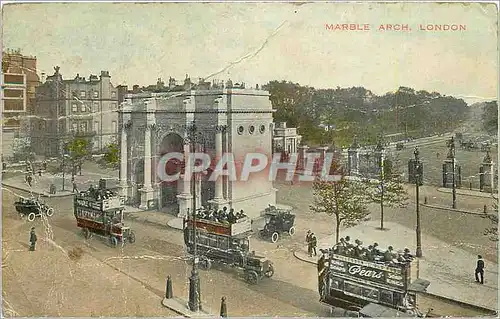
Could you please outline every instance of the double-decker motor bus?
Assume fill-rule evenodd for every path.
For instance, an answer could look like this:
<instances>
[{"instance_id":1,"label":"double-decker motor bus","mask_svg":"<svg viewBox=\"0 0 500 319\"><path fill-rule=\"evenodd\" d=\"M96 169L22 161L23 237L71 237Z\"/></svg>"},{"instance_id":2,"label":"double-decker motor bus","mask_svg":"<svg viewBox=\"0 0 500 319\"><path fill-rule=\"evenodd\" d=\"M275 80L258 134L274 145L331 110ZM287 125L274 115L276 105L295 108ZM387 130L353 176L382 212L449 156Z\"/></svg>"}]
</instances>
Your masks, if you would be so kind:
<instances>
[{"instance_id":1,"label":"double-decker motor bus","mask_svg":"<svg viewBox=\"0 0 500 319\"><path fill-rule=\"evenodd\" d=\"M410 289L412 261L398 262L384 262L382 258L377 257L377 260L369 260L365 258L355 257L349 254L340 254L332 249L324 252L323 256L318 261L318 286L321 302L333 307L337 307L359 312L362 316L364 310L377 308L386 317L391 311L396 316L408 316L412 317L422 315L418 310L415 303L416 299L415 293Z\"/></svg>"}]
</instances>

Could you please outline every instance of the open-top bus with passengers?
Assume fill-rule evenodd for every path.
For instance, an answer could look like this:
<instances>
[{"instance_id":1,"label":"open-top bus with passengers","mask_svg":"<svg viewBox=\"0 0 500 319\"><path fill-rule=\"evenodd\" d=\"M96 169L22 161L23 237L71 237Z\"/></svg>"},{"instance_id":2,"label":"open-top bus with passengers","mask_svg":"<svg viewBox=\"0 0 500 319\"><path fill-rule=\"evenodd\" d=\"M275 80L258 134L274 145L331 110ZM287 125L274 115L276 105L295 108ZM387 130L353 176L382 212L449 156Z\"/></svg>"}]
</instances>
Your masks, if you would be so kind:
<instances>
[{"instance_id":1,"label":"open-top bus with passengers","mask_svg":"<svg viewBox=\"0 0 500 319\"><path fill-rule=\"evenodd\" d=\"M135 243L135 233L127 226L123 223L124 198L107 189L103 188L95 189L91 186L88 191L78 192L74 195L74 214L77 222L77 226L81 228L86 239L90 239L94 233L109 238L109 243L115 248L121 241L122 245L126 242Z\"/></svg>"},{"instance_id":2,"label":"open-top bus with passengers","mask_svg":"<svg viewBox=\"0 0 500 319\"><path fill-rule=\"evenodd\" d=\"M360 316L373 317L381 316L386 317L391 312L394 316L415 317L426 316L417 309L415 292L410 288L411 280L411 272L413 260L385 261L383 257L367 258L344 252L340 253L334 248L329 250L322 250L323 254L318 262L318 286L320 297L320 301L330 306L357 312Z\"/></svg>"},{"instance_id":3,"label":"open-top bus with passengers","mask_svg":"<svg viewBox=\"0 0 500 319\"><path fill-rule=\"evenodd\" d=\"M250 246L249 239L252 234L251 221L247 216L238 219L233 222L221 221L216 219L196 218L189 216L184 221L184 240L189 254L194 254L195 243L192 229L196 228L196 249L199 256L200 267L206 270L210 269L212 262L215 262L237 268L243 271L246 281L252 284L257 284L262 278L271 278L274 273L274 267L271 261L250 251Z\"/></svg>"}]
</instances>

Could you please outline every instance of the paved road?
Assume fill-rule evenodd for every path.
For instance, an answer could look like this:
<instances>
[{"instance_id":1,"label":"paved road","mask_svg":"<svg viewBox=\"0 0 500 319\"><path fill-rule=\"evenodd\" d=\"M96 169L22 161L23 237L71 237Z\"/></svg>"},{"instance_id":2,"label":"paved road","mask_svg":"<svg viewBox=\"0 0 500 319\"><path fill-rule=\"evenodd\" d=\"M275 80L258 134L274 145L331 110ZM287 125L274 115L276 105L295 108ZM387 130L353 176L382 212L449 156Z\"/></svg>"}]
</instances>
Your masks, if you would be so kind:
<instances>
[{"instance_id":1,"label":"paved road","mask_svg":"<svg viewBox=\"0 0 500 319\"><path fill-rule=\"evenodd\" d=\"M171 316L171 313L162 313L162 306L152 306L150 310L143 308L136 310L132 304L137 303L142 298L157 299L159 305L164 292L166 276L171 274L174 282L174 293L178 296L187 296L187 278L191 270L182 243L182 236L180 232L166 227L157 227L131 220L129 222L137 235L137 242L117 250L108 246L105 240L95 236L87 242L80 236L72 214L71 200L66 198L47 199L49 204L57 206L56 214L50 220L55 242L61 250L70 251L76 247L83 247L85 258L94 261L76 262L76 272L85 270L89 276L94 276L94 281L102 283L92 289L111 291L115 298L102 299L98 306L93 299L90 303L94 315L113 316L125 314L112 306L116 303L129 302L127 315L156 316ZM271 280L263 281L257 286L251 286L244 282L237 272L225 269L215 269L200 272L202 287L202 295L207 307L218 311L221 296L227 296L230 314L234 316L323 316L328 314L328 309L319 303L316 288L316 269L310 265L297 263L290 251L256 239L251 242L252 249L272 259L276 267L276 274ZM61 273L61 279L52 271L50 276L28 276L31 281L27 286L40 294L35 299L30 291L24 291L26 302L20 305L16 304L17 298L8 298L12 308L22 315L90 315L84 313L84 307L79 307L74 311L63 305L58 313L57 300L40 292L49 289L54 289L54 282L61 282L60 287L56 289L61 296L72 294L71 300L85 300L98 298L90 289L88 282L68 278L68 272ZM7 225L17 225L17 232L7 234L8 241L22 241L32 225L20 220L9 207L12 197L4 195L5 220ZM27 259L52 249L50 244L42 245L35 254L16 255L16 263L9 266L16 274L31 261ZM60 254L59 260L55 260L54 256L44 257L46 264L37 258L37 264L43 269L48 267L52 263L67 263L67 259ZM24 287L23 278L13 275L3 278L8 287L13 287L17 281L18 287ZM38 220L33 223L39 229L48 229ZM5 289L8 297L13 290ZM15 245L10 245L10 251L14 250ZM40 307L43 303L51 306ZM44 237L40 230L39 237ZM139 290L138 283L143 286Z\"/></svg>"},{"instance_id":2,"label":"paved road","mask_svg":"<svg viewBox=\"0 0 500 319\"><path fill-rule=\"evenodd\" d=\"M181 233L175 230L143 223L138 220L129 220L137 235L137 244L114 250L96 236L87 243L80 235L73 218L71 198L47 198L48 203L56 207L57 212L50 222L54 235L55 245L46 245L37 254L43 255L47 249L51 255L33 261L22 245L26 240L30 225L18 219L11 206L13 198L4 190L4 227L11 231L4 232L4 256L10 250L10 272L4 279L8 300L21 315L76 315L89 316L88 307L71 308L62 305L69 300L86 300L96 315L111 316L133 315L150 316L169 316L159 304L164 290L166 276L170 274L174 280L174 293L179 296L187 296L187 280L190 270L182 243ZM334 225L332 218L324 214L310 213L311 193L310 185L305 184L279 185L278 201L295 206L297 233L293 238L286 236L275 245L257 238L251 238L251 249L275 262L276 274L272 279L255 286L248 285L233 271L215 269L201 273L203 299L209 308L218 309L221 296L227 296L230 314L236 316L274 315L289 316L324 316L329 314L327 308L318 302L316 269L313 265L297 262L291 252L304 247L304 237L307 230L312 229L320 239L333 233ZM475 253L481 252L487 259L496 260L497 251L494 243L481 236L482 230L490 224L479 216L422 207L422 226L423 232ZM81 260L67 267L78 273L85 271L84 279L68 279L68 271L59 279L61 271L59 263L68 264L67 257L60 251L70 251L76 247L83 247L85 253ZM410 205L407 209L385 209L385 220L399 223L411 228L415 225L414 207ZM482 207L485 198L465 197L459 202L472 209ZM444 203L449 199L450 194L436 192L423 187L422 193L434 196L433 201ZM127 301L127 306L119 311L114 305L117 300L106 298L104 294L119 296L120 302ZM136 304L143 298L158 301L136 309ZM55 269L50 276L32 275L46 268ZM54 282L60 282L62 286L59 298L54 297ZM374 220L378 219L380 209L374 204L371 208ZM24 281L23 273L31 274L26 278L31 282L27 287ZM38 219L35 223L38 229L46 229ZM37 291L37 298L33 298L32 291ZM44 292L52 288L50 296Z\"/></svg>"}]
</instances>

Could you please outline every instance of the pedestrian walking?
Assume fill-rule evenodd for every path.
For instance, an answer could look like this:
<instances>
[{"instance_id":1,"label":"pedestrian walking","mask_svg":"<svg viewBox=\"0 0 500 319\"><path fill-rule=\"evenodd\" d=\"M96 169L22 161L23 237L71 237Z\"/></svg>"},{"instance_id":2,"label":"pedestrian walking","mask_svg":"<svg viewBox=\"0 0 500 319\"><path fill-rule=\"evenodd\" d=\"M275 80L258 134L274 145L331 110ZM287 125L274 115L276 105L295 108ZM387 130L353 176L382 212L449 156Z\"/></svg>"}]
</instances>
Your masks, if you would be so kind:
<instances>
[{"instance_id":1,"label":"pedestrian walking","mask_svg":"<svg viewBox=\"0 0 500 319\"><path fill-rule=\"evenodd\" d=\"M35 251L36 241L37 243L37 237L35 231L35 227L32 227L30 233L30 246L29 250L31 251Z\"/></svg>"},{"instance_id":2,"label":"pedestrian walking","mask_svg":"<svg viewBox=\"0 0 500 319\"><path fill-rule=\"evenodd\" d=\"M315 235L313 234L315 233L311 233L311 244L312 252L314 252L314 256L317 256L317 250L316 252L317 244L317 239Z\"/></svg>"},{"instance_id":3,"label":"pedestrian walking","mask_svg":"<svg viewBox=\"0 0 500 319\"><path fill-rule=\"evenodd\" d=\"M30 188L31 186L32 188L32 178L31 174L27 176L27 182Z\"/></svg>"},{"instance_id":4,"label":"pedestrian walking","mask_svg":"<svg viewBox=\"0 0 500 319\"><path fill-rule=\"evenodd\" d=\"M479 284L484 284L484 271L485 265L484 260L483 260L481 255L478 255L477 266L476 264L475 274L475 278L476 282L481 283Z\"/></svg>"},{"instance_id":5,"label":"pedestrian walking","mask_svg":"<svg viewBox=\"0 0 500 319\"><path fill-rule=\"evenodd\" d=\"M312 247L311 234L312 236L311 230L308 230L307 234L306 235L306 241L308 248L308 254L311 258L312 256Z\"/></svg>"}]
</instances>

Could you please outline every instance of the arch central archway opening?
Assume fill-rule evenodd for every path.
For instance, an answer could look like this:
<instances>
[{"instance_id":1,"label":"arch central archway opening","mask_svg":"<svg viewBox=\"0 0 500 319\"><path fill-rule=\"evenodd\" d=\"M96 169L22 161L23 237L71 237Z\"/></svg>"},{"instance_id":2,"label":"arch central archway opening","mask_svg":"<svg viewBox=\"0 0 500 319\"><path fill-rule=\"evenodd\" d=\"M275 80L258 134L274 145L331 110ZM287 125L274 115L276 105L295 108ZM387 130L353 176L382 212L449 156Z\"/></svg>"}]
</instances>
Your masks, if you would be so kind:
<instances>
[{"instance_id":1,"label":"arch central archway opening","mask_svg":"<svg viewBox=\"0 0 500 319\"><path fill-rule=\"evenodd\" d=\"M173 214L177 214L179 209L178 205L177 196L180 193L182 181L180 179L173 181L160 181L160 196L159 205L160 210ZM159 150L158 154L160 158L166 154L175 152L184 153L184 140L178 133L170 133L163 137L159 146ZM170 159L165 165L164 169L166 174L170 175L174 175L181 172L183 163L176 159Z\"/></svg>"}]
</instances>

